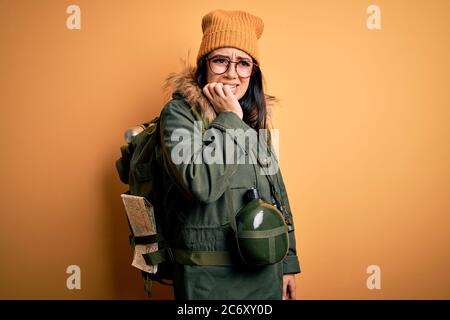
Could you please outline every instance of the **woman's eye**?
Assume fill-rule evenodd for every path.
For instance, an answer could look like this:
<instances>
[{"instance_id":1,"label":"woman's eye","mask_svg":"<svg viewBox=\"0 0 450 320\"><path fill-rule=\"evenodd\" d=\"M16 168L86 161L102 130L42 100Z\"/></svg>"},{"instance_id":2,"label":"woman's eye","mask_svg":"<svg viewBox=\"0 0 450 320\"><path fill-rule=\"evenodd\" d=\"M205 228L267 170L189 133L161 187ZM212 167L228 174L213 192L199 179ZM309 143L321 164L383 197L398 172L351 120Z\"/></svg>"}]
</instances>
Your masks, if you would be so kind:
<instances>
[{"instance_id":1,"label":"woman's eye","mask_svg":"<svg viewBox=\"0 0 450 320\"><path fill-rule=\"evenodd\" d=\"M240 64L245 67L249 67L252 65L247 61L240 61Z\"/></svg>"},{"instance_id":2,"label":"woman's eye","mask_svg":"<svg viewBox=\"0 0 450 320\"><path fill-rule=\"evenodd\" d=\"M222 58L216 58L218 59L214 59L213 62L213 63L222 64L227 62L227 60Z\"/></svg>"}]
</instances>

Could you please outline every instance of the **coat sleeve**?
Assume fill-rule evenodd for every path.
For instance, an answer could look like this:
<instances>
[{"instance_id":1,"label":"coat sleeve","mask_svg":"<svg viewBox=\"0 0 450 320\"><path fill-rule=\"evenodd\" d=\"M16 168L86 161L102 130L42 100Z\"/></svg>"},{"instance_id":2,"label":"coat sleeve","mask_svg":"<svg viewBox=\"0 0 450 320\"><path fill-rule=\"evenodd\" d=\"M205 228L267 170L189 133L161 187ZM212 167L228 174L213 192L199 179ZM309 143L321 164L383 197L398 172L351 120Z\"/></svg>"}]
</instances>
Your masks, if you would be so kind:
<instances>
[{"instance_id":1,"label":"coat sleeve","mask_svg":"<svg viewBox=\"0 0 450 320\"><path fill-rule=\"evenodd\" d=\"M173 99L166 104L161 113L160 120L160 134L164 166L179 189L191 200L203 203L210 203L218 200L228 187L230 178L237 170L238 163L226 163L226 147L222 151L223 161L214 161L208 164L204 159L207 151L207 145L212 141L203 141L201 128L187 103L180 99ZM215 128L214 132L215 138L224 139L226 134L226 129L237 128L247 129L251 128L233 112L222 112L210 123L209 128Z\"/></svg>"},{"instance_id":2,"label":"coat sleeve","mask_svg":"<svg viewBox=\"0 0 450 320\"><path fill-rule=\"evenodd\" d=\"M294 231L294 223L291 209L285 185L282 176L281 169L279 168L276 176L278 187L279 196L281 197L282 204L284 213L287 217L288 222L291 226L289 233L289 249L288 254L285 258L283 262L283 274L294 273L300 273L301 271L299 262L297 254L296 241Z\"/></svg>"}]
</instances>

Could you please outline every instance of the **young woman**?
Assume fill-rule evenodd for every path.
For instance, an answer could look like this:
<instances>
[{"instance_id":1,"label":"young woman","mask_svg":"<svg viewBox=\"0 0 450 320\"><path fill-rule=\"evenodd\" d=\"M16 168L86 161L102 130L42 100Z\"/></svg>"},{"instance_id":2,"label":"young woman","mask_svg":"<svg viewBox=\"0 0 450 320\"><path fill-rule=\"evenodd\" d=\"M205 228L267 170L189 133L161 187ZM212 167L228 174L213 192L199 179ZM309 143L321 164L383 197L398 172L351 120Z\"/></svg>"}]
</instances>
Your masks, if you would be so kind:
<instances>
[{"instance_id":1,"label":"young woman","mask_svg":"<svg viewBox=\"0 0 450 320\"><path fill-rule=\"evenodd\" d=\"M175 298L180 299L295 299L295 274L300 272L293 229L292 216L288 198L280 170L275 170L269 175L260 161L210 161L220 159L229 160L229 143L218 143L222 137L236 147L241 147L247 156L250 146L239 143L235 132L244 134L268 128L270 111L274 98L264 94L261 68L259 62L257 42L263 31L263 21L259 18L246 12L217 10L206 14L202 20L203 37L197 60L197 66L169 76L167 85L173 89L172 99L163 107L160 118L160 131L165 175L163 204L168 227L165 238L173 250L171 254L175 262L173 273ZM252 187L256 188L264 201L278 206L289 228L289 245L286 256L279 262L261 266L251 266L241 263L236 247L236 239L233 233L231 220L246 203L245 193ZM214 133L205 138L208 129L215 129ZM210 151L213 144L216 151Z\"/></svg>"}]
</instances>

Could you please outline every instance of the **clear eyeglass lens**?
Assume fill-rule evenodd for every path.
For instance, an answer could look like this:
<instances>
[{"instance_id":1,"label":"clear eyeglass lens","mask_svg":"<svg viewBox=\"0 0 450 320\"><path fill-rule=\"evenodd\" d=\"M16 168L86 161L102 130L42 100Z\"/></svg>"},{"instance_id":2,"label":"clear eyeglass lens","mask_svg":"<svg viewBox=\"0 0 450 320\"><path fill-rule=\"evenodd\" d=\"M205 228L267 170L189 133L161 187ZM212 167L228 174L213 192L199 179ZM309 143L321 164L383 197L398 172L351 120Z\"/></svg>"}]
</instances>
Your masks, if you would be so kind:
<instances>
[{"instance_id":1,"label":"clear eyeglass lens","mask_svg":"<svg viewBox=\"0 0 450 320\"><path fill-rule=\"evenodd\" d=\"M214 58L210 60L210 65L213 72L217 74L221 74L225 73L228 69L229 65L231 64L230 60L223 58ZM236 70L239 76L244 77L248 77L251 75L253 68L253 63L249 61L245 60L242 60L236 63Z\"/></svg>"}]
</instances>

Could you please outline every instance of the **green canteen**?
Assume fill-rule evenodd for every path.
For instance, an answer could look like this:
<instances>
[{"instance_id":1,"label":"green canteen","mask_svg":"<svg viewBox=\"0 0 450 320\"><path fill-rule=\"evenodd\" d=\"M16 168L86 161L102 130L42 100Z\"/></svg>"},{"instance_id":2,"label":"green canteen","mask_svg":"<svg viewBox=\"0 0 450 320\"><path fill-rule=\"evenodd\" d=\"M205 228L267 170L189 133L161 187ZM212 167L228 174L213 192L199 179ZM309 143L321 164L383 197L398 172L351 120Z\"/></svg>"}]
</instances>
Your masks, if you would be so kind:
<instances>
[{"instance_id":1,"label":"green canteen","mask_svg":"<svg viewBox=\"0 0 450 320\"><path fill-rule=\"evenodd\" d=\"M261 199L256 188L247 189L246 196L249 202L236 214L237 240L239 253L242 259L247 265L256 266L260 266L277 263L283 260L287 254L289 246L288 229L287 225L281 212L274 206L266 202Z\"/></svg>"}]
</instances>

